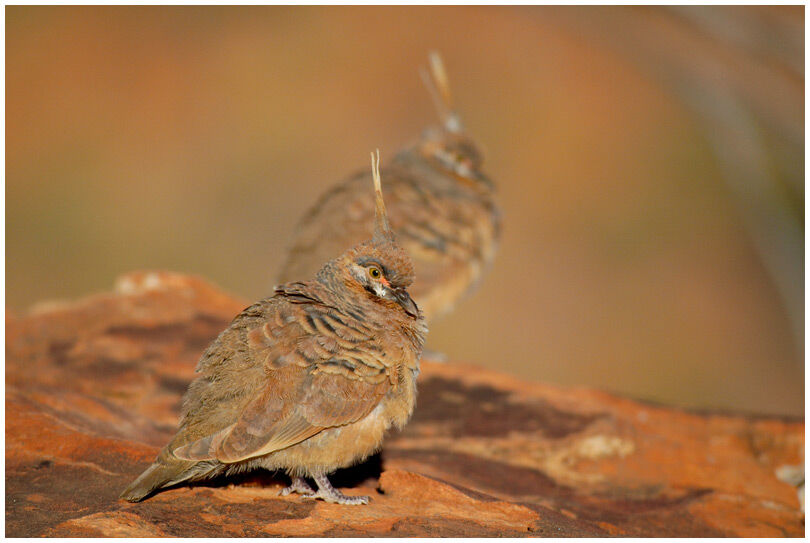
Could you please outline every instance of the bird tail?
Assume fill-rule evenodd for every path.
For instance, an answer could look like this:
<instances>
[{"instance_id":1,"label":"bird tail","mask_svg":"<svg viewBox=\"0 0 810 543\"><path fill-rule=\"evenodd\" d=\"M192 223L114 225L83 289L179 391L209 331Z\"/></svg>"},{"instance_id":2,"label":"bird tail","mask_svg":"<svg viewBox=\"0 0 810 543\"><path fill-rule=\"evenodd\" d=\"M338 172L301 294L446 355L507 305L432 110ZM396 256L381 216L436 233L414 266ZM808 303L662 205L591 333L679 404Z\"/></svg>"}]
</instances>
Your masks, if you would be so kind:
<instances>
[{"instance_id":1,"label":"bird tail","mask_svg":"<svg viewBox=\"0 0 810 543\"><path fill-rule=\"evenodd\" d=\"M185 461L169 458L165 458L161 456L121 493L120 498L132 502L139 502L158 489L194 478L199 475L201 470L195 468L198 462L192 461Z\"/></svg>"}]
</instances>

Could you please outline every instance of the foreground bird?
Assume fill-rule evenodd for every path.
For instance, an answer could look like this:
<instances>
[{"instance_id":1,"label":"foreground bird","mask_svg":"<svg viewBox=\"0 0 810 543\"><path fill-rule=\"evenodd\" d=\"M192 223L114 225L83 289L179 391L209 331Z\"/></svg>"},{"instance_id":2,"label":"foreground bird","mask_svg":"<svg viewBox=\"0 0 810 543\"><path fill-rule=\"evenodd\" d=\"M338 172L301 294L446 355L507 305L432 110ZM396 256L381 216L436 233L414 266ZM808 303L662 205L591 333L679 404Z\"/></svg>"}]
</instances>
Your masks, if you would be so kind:
<instances>
[{"instance_id":1,"label":"foreground bird","mask_svg":"<svg viewBox=\"0 0 810 543\"><path fill-rule=\"evenodd\" d=\"M384 185L390 222L399 243L413 259L416 280L409 291L422 310L428 322L449 312L460 298L472 290L492 262L499 237L500 215L495 199L493 183L481 172L482 159L477 147L463 132L459 117L453 110L447 77L439 56L434 53L430 57L432 78L425 72L421 73L433 97L442 122L440 127L427 130L421 140L400 152L383 172ZM332 258L345 248L369 237L374 204L367 190L368 174L364 172L347 179L332 188L307 213L298 226L278 280L286 281L313 274L324 261Z\"/></svg>"},{"instance_id":2,"label":"foreground bird","mask_svg":"<svg viewBox=\"0 0 810 543\"><path fill-rule=\"evenodd\" d=\"M379 449L385 431L391 426L403 427L414 409L420 356L427 329L420 312L406 290L413 280L413 268L407 253L397 245L388 223L382 198L377 157L371 155L377 207L374 236L325 264L312 281L286 283L276 287L275 295L244 309L205 351L196 370L199 374L184 396L180 429L151 466L122 493L123 500L140 501L157 489L183 482L209 478L223 473L230 474L258 467L286 470L293 482L282 494L297 493L339 504L367 504L369 497L348 497L332 487L326 474L362 460ZM319 488L316 493L303 477L312 477Z\"/></svg>"}]
</instances>

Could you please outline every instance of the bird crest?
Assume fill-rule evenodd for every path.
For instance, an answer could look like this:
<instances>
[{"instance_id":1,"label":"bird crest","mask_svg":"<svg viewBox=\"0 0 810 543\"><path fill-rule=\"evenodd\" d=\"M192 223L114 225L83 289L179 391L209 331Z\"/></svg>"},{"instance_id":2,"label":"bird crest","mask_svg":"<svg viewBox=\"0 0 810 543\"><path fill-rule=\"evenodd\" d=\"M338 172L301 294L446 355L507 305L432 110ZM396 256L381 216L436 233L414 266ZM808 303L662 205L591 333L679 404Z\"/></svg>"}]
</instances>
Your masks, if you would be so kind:
<instances>
[{"instance_id":1,"label":"bird crest","mask_svg":"<svg viewBox=\"0 0 810 543\"><path fill-rule=\"evenodd\" d=\"M449 80L441 57L437 51L431 51L429 55L430 72L420 67L420 74L427 89L431 96L438 114L446 130L453 133L462 133L462 123L454 108L452 95L450 89Z\"/></svg>"},{"instance_id":2,"label":"bird crest","mask_svg":"<svg viewBox=\"0 0 810 543\"><path fill-rule=\"evenodd\" d=\"M382 194L380 170L379 169L379 148L376 151L371 153L371 160L375 194L375 220L374 239L380 241L386 240L393 241L394 236L389 223Z\"/></svg>"}]
</instances>

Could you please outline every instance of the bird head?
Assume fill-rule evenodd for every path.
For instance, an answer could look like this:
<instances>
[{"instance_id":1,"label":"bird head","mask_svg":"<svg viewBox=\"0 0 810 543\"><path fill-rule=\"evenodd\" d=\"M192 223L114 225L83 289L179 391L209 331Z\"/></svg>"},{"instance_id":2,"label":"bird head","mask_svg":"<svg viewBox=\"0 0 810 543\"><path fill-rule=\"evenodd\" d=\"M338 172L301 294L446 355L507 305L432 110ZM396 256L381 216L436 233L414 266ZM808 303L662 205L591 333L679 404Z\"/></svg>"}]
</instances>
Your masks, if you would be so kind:
<instances>
[{"instance_id":1,"label":"bird head","mask_svg":"<svg viewBox=\"0 0 810 543\"><path fill-rule=\"evenodd\" d=\"M433 167L445 175L451 176L458 180L475 186L480 185L491 191L495 188L490 178L481 171L483 159L475 143L468 137L463 134L449 132L445 130L428 129L419 144L419 152Z\"/></svg>"},{"instance_id":2,"label":"bird head","mask_svg":"<svg viewBox=\"0 0 810 543\"><path fill-rule=\"evenodd\" d=\"M412 262L407 252L398 245L389 224L382 195L379 170L379 152L371 154L374 183L376 215L374 234L372 238L354 247L339 257L336 262L343 279L343 284L351 290L369 297L372 302L393 308L399 308L412 318L421 318L421 312L406 290L412 284L414 275Z\"/></svg>"},{"instance_id":3,"label":"bird head","mask_svg":"<svg viewBox=\"0 0 810 543\"><path fill-rule=\"evenodd\" d=\"M461 121L454 108L448 80L442 60L438 53L434 51L429 54L430 71L419 70L424 82L432 98L442 124L438 127L433 127L426 130L418 146L419 153L436 168L443 173L474 185L480 184L490 190L494 188L492 182L481 170L483 160L478 147L472 139L464 133Z\"/></svg>"}]
</instances>

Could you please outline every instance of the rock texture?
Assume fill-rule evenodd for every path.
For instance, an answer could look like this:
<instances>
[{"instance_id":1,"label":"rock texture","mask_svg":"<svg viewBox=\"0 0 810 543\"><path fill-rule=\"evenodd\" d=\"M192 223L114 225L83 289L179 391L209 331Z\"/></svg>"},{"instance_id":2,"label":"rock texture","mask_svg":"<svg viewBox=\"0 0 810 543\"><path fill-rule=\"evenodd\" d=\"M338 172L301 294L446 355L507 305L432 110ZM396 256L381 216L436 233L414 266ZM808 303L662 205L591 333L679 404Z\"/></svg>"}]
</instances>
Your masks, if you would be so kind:
<instances>
[{"instance_id":1,"label":"rock texture","mask_svg":"<svg viewBox=\"0 0 810 543\"><path fill-rule=\"evenodd\" d=\"M165 272L136 272L118 279L113 293L97 295L77 302L40 305L24 316L6 316L6 536L380 536L803 536L804 517L795 487L778 479L776 471L803 461L804 421L720 414L700 414L636 402L589 389L571 389L526 382L468 365L424 362L417 411L404 431L389 436L381 453L364 464L340 473L332 480L351 494L372 493L373 501L369 506L349 507L278 496L286 477L262 472L167 490L138 505L117 501L120 490L146 467L174 431L179 404L200 352L245 304L199 279Z\"/></svg>"}]
</instances>

